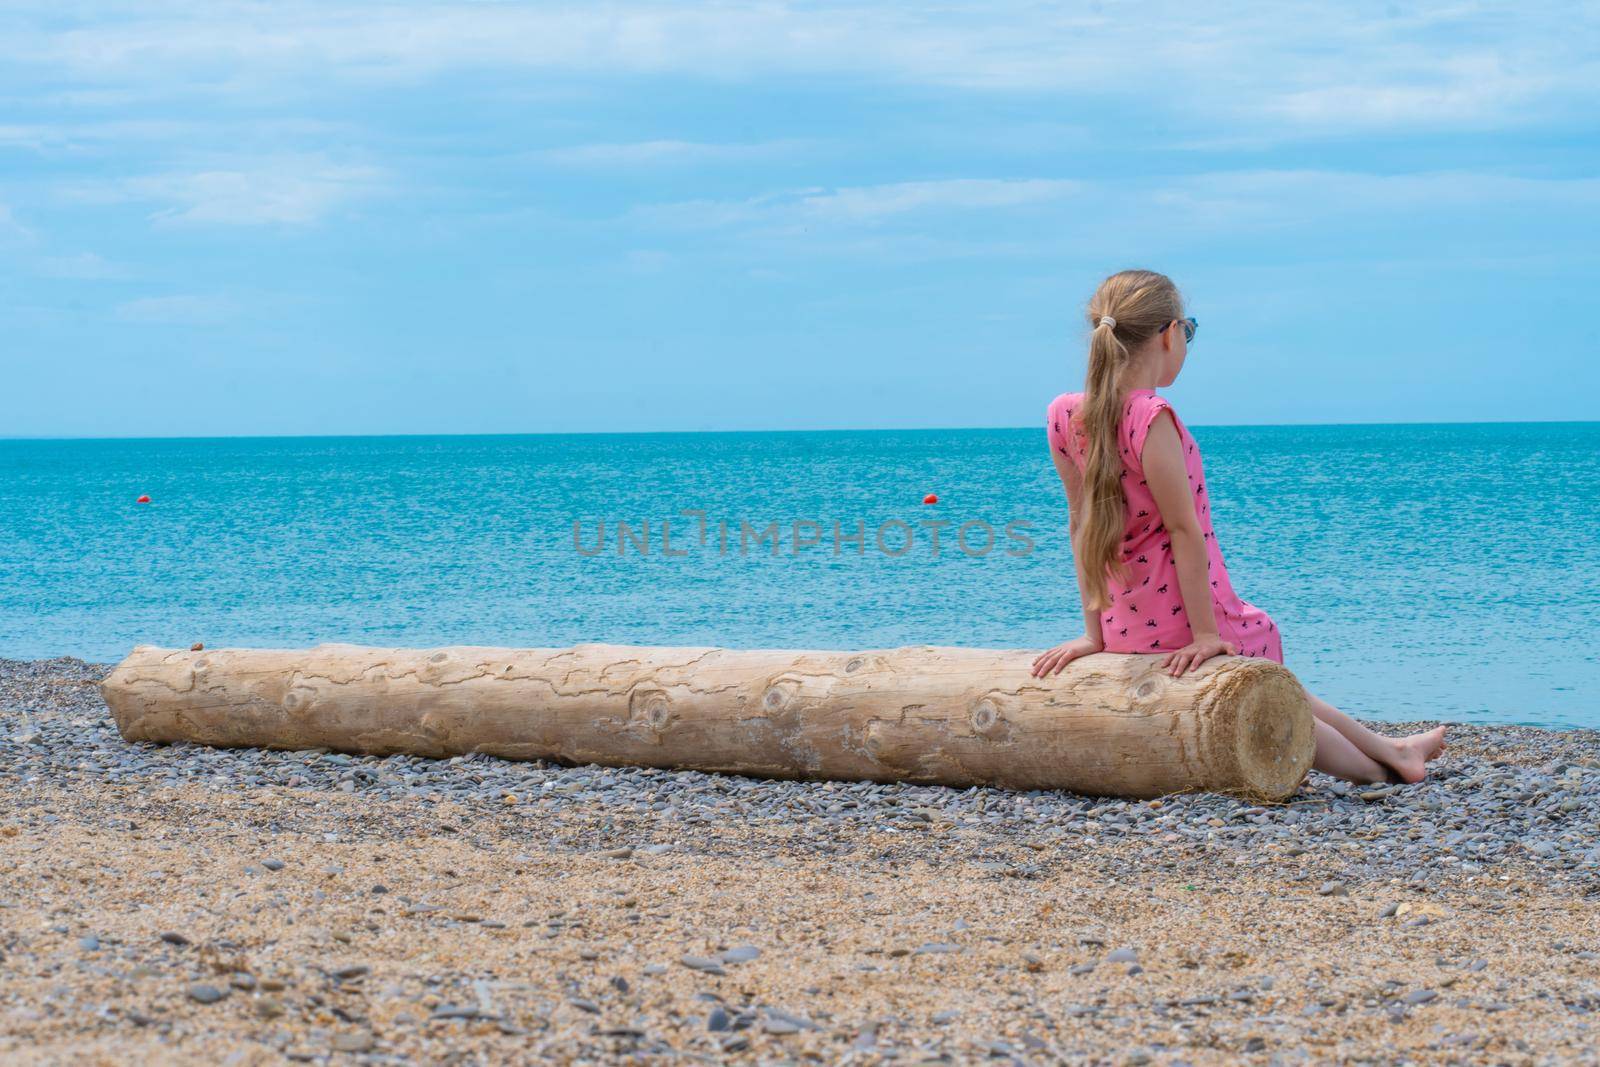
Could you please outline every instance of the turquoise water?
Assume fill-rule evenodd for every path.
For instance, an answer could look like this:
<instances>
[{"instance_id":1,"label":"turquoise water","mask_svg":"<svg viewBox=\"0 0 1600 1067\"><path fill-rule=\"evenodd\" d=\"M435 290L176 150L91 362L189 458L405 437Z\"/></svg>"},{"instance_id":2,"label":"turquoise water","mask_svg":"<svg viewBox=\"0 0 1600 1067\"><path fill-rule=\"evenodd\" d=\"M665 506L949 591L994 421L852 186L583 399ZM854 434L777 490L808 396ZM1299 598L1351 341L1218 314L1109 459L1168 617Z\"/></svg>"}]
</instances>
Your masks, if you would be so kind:
<instances>
[{"instance_id":1,"label":"turquoise water","mask_svg":"<svg viewBox=\"0 0 1600 1067\"><path fill-rule=\"evenodd\" d=\"M0 656L118 659L135 643L288 646L330 641L421 646L458 643L562 647L576 642L846 648L928 644L1041 648L1082 632L1060 489L1040 427L1014 430L0 442ZM1218 536L1236 588L1273 615L1284 635L1286 661L1314 692L1360 716L1600 726L1600 668L1588 627L1600 614L1600 423L1191 428L1204 453ZM758 531L777 522L782 540L739 552L740 521ZM795 549L792 522L818 522L821 543ZM844 536L864 527L864 548L834 542L834 522ZM672 518L671 547L683 555L662 555L662 520ZM707 543L701 543L689 508L707 513ZM948 519L935 554L926 521ZM591 557L574 546L593 548L603 520L607 551ZM636 550L643 521L650 520L649 554ZM957 526L967 523L968 554L954 543ZM726 553L719 549L719 521L731 526Z\"/></svg>"}]
</instances>

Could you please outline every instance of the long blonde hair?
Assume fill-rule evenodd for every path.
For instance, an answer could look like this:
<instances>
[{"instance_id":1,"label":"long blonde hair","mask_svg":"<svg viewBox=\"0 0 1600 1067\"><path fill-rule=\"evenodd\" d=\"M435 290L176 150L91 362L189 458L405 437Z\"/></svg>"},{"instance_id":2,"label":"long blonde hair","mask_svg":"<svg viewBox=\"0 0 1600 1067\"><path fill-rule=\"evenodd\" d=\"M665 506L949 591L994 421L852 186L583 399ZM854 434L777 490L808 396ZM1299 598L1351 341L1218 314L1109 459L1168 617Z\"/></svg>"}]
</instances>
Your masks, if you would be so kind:
<instances>
[{"instance_id":1,"label":"long blonde hair","mask_svg":"<svg viewBox=\"0 0 1600 1067\"><path fill-rule=\"evenodd\" d=\"M1083 402L1072 420L1081 427L1085 440L1083 514L1074 543L1081 563L1086 587L1081 591L1088 610L1103 610L1109 606L1108 577L1123 579L1127 573L1121 551L1125 522L1126 499L1121 480L1124 466L1120 453L1118 435L1127 392L1122 384L1131 352L1167 323L1183 317L1182 298L1173 282L1163 274L1144 270L1126 270L1108 277L1097 289L1086 308L1091 331Z\"/></svg>"}]
</instances>

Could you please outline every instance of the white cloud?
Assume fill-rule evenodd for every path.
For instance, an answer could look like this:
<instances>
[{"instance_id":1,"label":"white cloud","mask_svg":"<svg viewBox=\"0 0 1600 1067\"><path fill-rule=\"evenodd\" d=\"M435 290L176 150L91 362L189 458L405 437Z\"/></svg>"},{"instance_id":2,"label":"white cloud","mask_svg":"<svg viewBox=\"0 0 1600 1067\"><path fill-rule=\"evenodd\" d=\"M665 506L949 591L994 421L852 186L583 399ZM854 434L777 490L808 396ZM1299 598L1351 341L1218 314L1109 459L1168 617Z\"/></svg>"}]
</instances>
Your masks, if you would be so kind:
<instances>
[{"instance_id":1,"label":"white cloud","mask_svg":"<svg viewBox=\"0 0 1600 1067\"><path fill-rule=\"evenodd\" d=\"M178 325L193 326L216 325L229 319L237 311L234 303L225 297L196 294L178 294L174 295L138 299L119 304L115 309L115 317L122 322L150 325Z\"/></svg>"},{"instance_id":2,"label":"white cloud","mask_svg":"<svg viewBox=\"0 0 1600 1067\"><path fill-rule=\"evenodd\" d=\"M672 262L673 257L670 253L655 249L631 249L624 254L623 263L626 269L635 274L657 274L666 269Z\"/></svg>"},{"instance_id":3,"label":"white cloud","mask_svg":"<svg viewBox=\"0 0 1600 1067\"><path fill-rule=\"evenodd\" d=\"M0 202L0 247L15 251L14 264L28 273L38 276L75 280L99 280L129 277L126 269L105 259L96 253L87 251L68 254L49 251L51 243L47 237L22 224L15 216L8 205Z\"/></svg>"},{"instance_id":4,"label":"white cloud","mask_svg":"<svg viewBox=\"0 0 1600 1067\"><path fill-rule=\"evenodd\" d=\"M1401 9L1383 0L1346 4L1233 2L1204 9L1172 0L1065 8L1034 3L635 3L596 5L256 3L193 0L149 8L134 17L97 18L91 5L75 21L43 20L0 41L0 58L69 70L78 92L138 90L295 94L304 90L304 75L368 83L418 82L454 70L542 71L599 76L667 75L734 82L776 77L846 78L985 91L1063 92L1146 101L1168 111L1274 123L1283 129L1505 124L1539 122L1551 107L1586 108L1600 84L1600 64L1591 45L1600 29L1600 7L1574 0L1513 8L1434 1Z\"/></svg>"},{"instance_id":5,"label":"white cloud","mask_svg":"<svg viewBox=\"0 0 1600 1067\"><path fill-rule=\"evenodd\" d=\"M902 260L962 257L1054 257L1100 247L1119 255L1173 247L1173 243L1265 237L1286 243L1384 229L1399 222L1411 233L1431 222L1470 237L1472 219L1538 219L1558 210L1573 233L1600 226L1600 178L1565 179L1450 171L1390 175L1320 170L1245 170L1145 179L961 179L845 188L786 190L738 200L703 200L640 206L612 224L698 233L737 253L753 248L785 254L801 249L827 256ZM1485 255L1504 256L1500 246Z\"/></svg>"},{"instance_id":6,"label":"white cloud","mask_svg":"<svg viewBox=\"0 0 1600 1067\"><path fill-rule=\"evenodd\" d=\"M112 262L93 252L79 252L81 253L47 256L40 260L38 266L40 274L50 277L75 280L103 280L128 278L132 275L128 269Z\"/></svg>"},{"instance_id":7,"label":"white cloud","mask_svg":"<svg viewBox=\"0 0 1600 1067\"><path fill-rule=\"evenodd\" d=\"M0 203L0 249L11 249L28 254L33 254L42 244L41 236L31 228L23 224L15 215L11 207L4 203Z\"/></svg>"},{"instance_id":8,"label":"white cloud","mask_svg":"<svg viewBox=\"0 0 1600 1067\"><path fill-rule=\"evenodd\" d=\"M0 233L26 234L28 232L15 219L10 207L5 204L0 204Z\"/></svg>"},{"instance_id":9,"label":"white cloud","mask_svg":"<svg viewBox=\"0 0 1600 1067\"><path fill-rule=\"evenodd\" d=\"M842 188L829 193L806 196L801 202L805 212L814 217L866 221L923 210L1002 209L1059 200L1083 189L1081 182L1058 179L952 179Z\"/></svg>"},{"instance_id":10,"label":"white cloud","mask_svg":"<svg viewBox=\"0 0 1600 1067\"><path fill-rule=\"evenodd\" d=\"M795 152L805 143L797 141L777 141L747 144L718 144L668 140L652 140L643 142L584 144L551 149L538 153L538 157L551 163L565 167L603 169L635 169L669 167L690 167L772 159Z\"/></svg>"},{"instance_id":11,"label":"white cloud","mask_svg":"<svg viewBox=\"0 0 1600 1067\"><path fill-rule=\"evenodd\" d=\"M43 150L48 142L42 128L23 124L0 124L0 148L9 149L23 149L34 152Z\"/></svg>"},{"instance_id":12,"label":"white cloud","mask_svg":"<svg viewBox=\"0 0 1600 1067\"><path fill-rule=\"evenodd\" d=\"M23 149L37 153L58 152L88 153L139 144L190 143L207 138L226 138L238 136L238 124L214 119L126 118L117 120L63 121L47 123L16 123L0 125L0 148ZM328 134L350 134L350 128L335 123L309 119L252 117L249 124L252 136L290 139ZM127 105L128 101L115 101L116 106Z\"/></svg>"},{"instance_id":13,"label":"white cloud","mask_svg":"<svg viewBox=\"0 0 1600 1067\"><path fill-rule=\"evenodd\" d=\"M1519 72L1508 69L1500 56L1478 54L1440 63L1432 78L1411 82L1398 79L1389 82L1333 81L1310 88L1288 90L1267 101L1264 110L1293 122L1327 126L1383 127L1418 123L1442 126L1475 125L1506 118L1505 109L1560 92L1559 65L1549 71L1542 65Z\"/></svg>"},{"instance_id":14,"label":"white cloud","mask_svg":"<svg viewBox=\"0 0 1600 1067\"><path fill-rule=\"evenodd\" d=\"M135 201L163 204L151 217L161 224L206 224L232 226L312 224L342 206L373 193L380 187L382 172L373 167L334 164L317 158L295 157L231 166L137 177L75 186L66 190L70 196L83 201L106 203Z\"/></svg>"},{"instance_id":15,"label":"white cloud","mask_svg":"<svg viewBox=\"0 0 1600 1067\"><path fill-rule=\"evenodd\" d=\"M1390 174L1309 170L1223 171L1145 185L1143 204L1157 206L1189 224L1197 223L1212 228L1241 225L1322 224L1342 216L1369 219L1402 214L1414 219L1430 215L1459 214L1482 208L1562 206L1579 209L1600 207L1600 179L1537 178L1478 172L1448 171Z\"/></svg>"},{"instance_id":16,"label":"white cloud","mask_svg":"<svg viewBox=\"0 0 1600 1067\"><path fill-rule=\"evenodd\" d=\"M832 189L814 188L778 192L736 201L697 200L640 207L634 213L644 222L693 228L709 228L745 225L804 227L816 224L841 225L872 225L908 214L926 212L1008 209L1062 199L1082 190L1083 182L1057 179L962 179L905 182Z\"/></svg>"}]
</instances>

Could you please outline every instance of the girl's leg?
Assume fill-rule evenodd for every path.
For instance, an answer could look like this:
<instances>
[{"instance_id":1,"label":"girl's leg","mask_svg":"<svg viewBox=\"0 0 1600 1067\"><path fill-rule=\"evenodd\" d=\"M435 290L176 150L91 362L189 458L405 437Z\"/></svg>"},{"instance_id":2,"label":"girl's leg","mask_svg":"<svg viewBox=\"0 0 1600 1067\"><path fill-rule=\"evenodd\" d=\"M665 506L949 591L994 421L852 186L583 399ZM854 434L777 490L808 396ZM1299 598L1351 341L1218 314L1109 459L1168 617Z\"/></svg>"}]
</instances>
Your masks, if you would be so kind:
<instances>
[{"instance_id":1,"label":"girl's leg","mask_svg":"<svg viewBox=\"0 0 1600 1067\"><path fill-rule=\"evenodd\" d=\"M1387 781L1387 770L1385 766L1369 757L1351 741L1329 724L1318 718L1315 722L1315 754L1313 766L1317 770L1357 784L1366 784Z\"/></svg>"},{"instance_id":2,"label":"girl's leg","mask_svg":"<svg viewBox=\"0 0 1600 1067\"><path fill-rule=\"evenodd\" d=\"M1368 758L1394 771L1405 782L1414 783L1422 781L1426 774L1426 763L1440 754L1444 747L1445 726L1403 738L1392 738L1373 731L1319 698L1310 696L1313 713L1319 722L1327 724Z\"/></svg>"}]
</instances>

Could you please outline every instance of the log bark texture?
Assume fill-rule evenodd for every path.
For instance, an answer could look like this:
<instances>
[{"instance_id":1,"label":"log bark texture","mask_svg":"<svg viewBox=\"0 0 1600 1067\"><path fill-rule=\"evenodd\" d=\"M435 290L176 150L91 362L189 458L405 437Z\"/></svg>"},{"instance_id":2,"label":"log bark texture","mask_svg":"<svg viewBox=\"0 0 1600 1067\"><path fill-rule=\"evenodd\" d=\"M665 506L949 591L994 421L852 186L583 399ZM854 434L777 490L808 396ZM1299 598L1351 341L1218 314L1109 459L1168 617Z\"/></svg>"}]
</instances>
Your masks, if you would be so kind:
<instances>
[{"instance_id":1,"label":"log bark texture","mask_svg":"<svg viewBox=\"0 0 1600 1067\"><path fill-rule=\"evenodd\" d=\"M1216 657L1181 679L1163 673L1159 655L1096 654L1073 662L1061 674L1037 680L1029 674L1035 651L920 646L868 651L739 650L587 644L565 649L444 648L420 651L325 644L309 650L175 651L141 645L106 678L101 691L127 740L444 757L478 751L506 758L702 770L762 777L895 781L1149 797L1200 789L1278 800L1294 791L1311 765L1314 725L1306 694L1291 671L1256 657Z\"/></svg>"}]
</instances>

